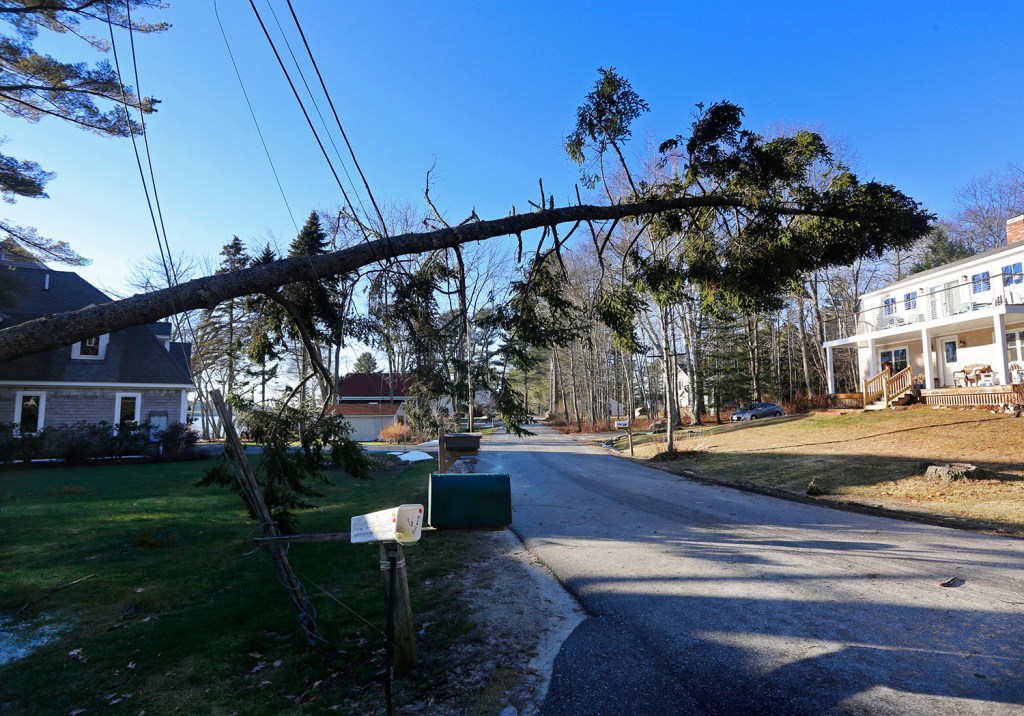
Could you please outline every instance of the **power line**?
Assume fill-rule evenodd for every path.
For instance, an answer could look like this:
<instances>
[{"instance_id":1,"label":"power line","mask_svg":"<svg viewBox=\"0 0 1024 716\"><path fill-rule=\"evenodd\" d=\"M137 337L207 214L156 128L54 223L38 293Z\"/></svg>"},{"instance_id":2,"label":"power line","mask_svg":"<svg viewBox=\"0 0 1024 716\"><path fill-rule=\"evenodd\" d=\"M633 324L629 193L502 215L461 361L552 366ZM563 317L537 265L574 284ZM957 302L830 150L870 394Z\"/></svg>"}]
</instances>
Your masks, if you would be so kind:
<instances>
[{"instance_id":1,"label":"power line","mask_svg":"<svg viewBox=\"0 0 1024 716\"><path fill-rule=\"evenodd\" d=\"M214 0L214 8L220 31L241 90L273 174L277 185L296 233L300 232L295 217L288 201L275 165L273 161L259 122L256 116L247 91L244 84L219 13L218 1Z\"/></svg>"},{"instance_id":2,"label":"power line","mask_svg":"<svg viewBox=\"0 0 1024 716\"><path fill-rule=\"evenodd\" d=\"M301 24L294 10L291 0L287 0L287 4L295 24L314 69L323 91L326 97L339 130L361 179L380 222L381 229L385 236L389 238L389 232L381 211L375 199L372 191L357 159L352 146L344 129L328 89L307 40Z\"/></svg>"},{"instance_id":3,"label":"power line","mask_svg":"<svg viewBox=\"0 0 1024 716\"><path fill-rule=\"evenodd\" d=\"M302 100L274 42L253 0L249 0L251 7L287 81L309 127L342 193L345 202L354 216L358 217L356 210L331 160ZM376 261L380 260L374 247L365 229L357 218L357 224L363 236L364 241L371 249L372 258Z\"/></svg>"},{"instance_id":4,"label":"power line","mask_svg":"<svg viewBox=\"0 0 1024 716\"><path fill-rule=\"evenodd\" d=\"M168 288L177 284L177 277L170 246L165 231L161 241L161 235L151 199L136 140L129 109L129 104L124 90L113 28L108 9L107 21L123 107L125 113L126 125L131 139L139 173L156 238ZM141 121L140 126L145 142L147 161L153 183L153 192L159 212L159 203L150 153L141 103L141 93L138 80L137 59L134 49L133 32L129 6L127 20L131 42L133 67L136 80L136 92L139 99L138 106ZM185 311L184 316L194 346L198 344L197 334L191 322L189 314ZM177 311L170 316L176 325L179 336L184 338L185 334ZM164 227L162 213L160 213L159 226Z\"/></svg>"},{"instance_id":5,"label":"power line","mask_svg":"<svg viewBox=\"0 0 1024 716\"><path fill-rule=\"evenodd\" d=\"M172 275L165 253L150 194L149 187L142 164L139 150L129 110L129 105L124 88L115 38L108 8L107 21L116 71L118 78L121 99L125 115L127 130L131 139L139 173L153 227L156 237L161 260L168 286L173 286ZM139 96L140 112L141 114L141 96ZM137 86L136 91L138 96L139 91Z\"/></svg>"},{"instance_id":6,"label":"power line","mask_svg":"<svg viewBox=\"0 0 1024 716\"><path fill-rule=\"evenodd\" d=\"M347 166L336 144L314 94L307 81L306 77L275 11L272 3L268 0L267 5L284 42L285 46L305 89L308 96L324 130L328 140L348 181L349 187L356 198L360 208L366 211L361 197L350 174Z\"/></svg>"}]
</instances>

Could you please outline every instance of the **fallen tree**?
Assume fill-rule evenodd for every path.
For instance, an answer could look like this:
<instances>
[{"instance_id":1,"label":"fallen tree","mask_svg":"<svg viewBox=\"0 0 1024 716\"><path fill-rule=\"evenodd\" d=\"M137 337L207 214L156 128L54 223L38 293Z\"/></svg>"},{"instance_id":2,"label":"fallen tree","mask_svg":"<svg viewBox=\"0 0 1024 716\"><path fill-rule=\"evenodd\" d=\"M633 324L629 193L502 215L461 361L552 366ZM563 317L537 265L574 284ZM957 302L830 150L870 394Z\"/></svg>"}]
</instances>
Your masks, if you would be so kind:
<instances>
[{"instance_id":1,"label":"fallen tree","mask_svg":"<svg viewBox=\"0 0 1024 716\"><path fill-rule=\"evenodd\" d=\"M581 205L550 209L436 230L376 239L320 256L292 258L224 274L208 276L164 289L74 311L49 315L0 330L0 360L6 360L70 344L87 338L136 325L153 322L188 310L211 308L228 299L268 291L287 284L347 273L384 260L433 251L504 236L520 236L527 231L574 223L620 220L702 208L731 209L752 209L740 196L687 196L623 203L609 206ZM894 233L897 225L890 216L872 216L852 205L841 206L789 204L755 207L757 213L832 219L847 227L847 240L836 241L837 248L873 250L885 248L897 241L906 242L906 233L917 239L918 224L927 225L927 214L915 221L916 204L890 187L867 183L876 191L884 189L902 204L904 235ZM833 255L828 264L844 259Z\"/></svg>"}]
</instances>

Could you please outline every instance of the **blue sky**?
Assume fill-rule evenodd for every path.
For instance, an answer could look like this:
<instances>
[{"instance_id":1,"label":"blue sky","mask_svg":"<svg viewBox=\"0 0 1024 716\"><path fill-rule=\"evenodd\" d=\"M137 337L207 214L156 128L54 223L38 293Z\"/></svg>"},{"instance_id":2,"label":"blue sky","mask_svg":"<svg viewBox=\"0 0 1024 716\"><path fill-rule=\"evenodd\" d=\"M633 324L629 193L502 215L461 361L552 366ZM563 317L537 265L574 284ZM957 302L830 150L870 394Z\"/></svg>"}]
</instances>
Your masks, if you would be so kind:
<instances>
[{"instance_id":1,"label":"blue sky","mask_svg":"<svg viewBox=\"0 0 1024 716\"><path fill-rule=\"evenodd\" d=\"M729 99L745 108L748 125L757 131L781 123L814 126L843 139L857 155L862 176L894 184L942 216L955 211L954 192L972 178L1024 162L1024 94L1020 87L1023 41L1018 28L1024 6L1019 2L956 3L536 2L337 2L293 0L360 161L378 198L420 205L425 174L436 160L439 174L433 197L454 221L475 209L482 218L496 218L536 197L539 177L560 202L572 197L577 173L560 148L580 102L595 81L598 67L616 66L652 108L635 129L635 149L688 130L695 103ZM272 234L285 246L295 233L234 76L210 0L172 0L169 10L149 15L174 25L163 35L137 38L141 90L163 101L149 123L149 138L169 239L175 251L212 256L235 234L255 243ZM50 198L3 207L8 217L71 243L94 262L82 275L109 288L120 289L129 263L157 250L129 141L97 138L50 120L34 125L0 118L6 153L38 161L58 176L49 186ZM342 199L246 1L219 0L221 18L298 224L315 208L331 209ZM53 45L63 58L93 59L82 46L63 40ZM286 4L272 0L282 25L291 28ZM257 1L268 22L273 23L266 0Z\"/></svg>"}]
</instances>

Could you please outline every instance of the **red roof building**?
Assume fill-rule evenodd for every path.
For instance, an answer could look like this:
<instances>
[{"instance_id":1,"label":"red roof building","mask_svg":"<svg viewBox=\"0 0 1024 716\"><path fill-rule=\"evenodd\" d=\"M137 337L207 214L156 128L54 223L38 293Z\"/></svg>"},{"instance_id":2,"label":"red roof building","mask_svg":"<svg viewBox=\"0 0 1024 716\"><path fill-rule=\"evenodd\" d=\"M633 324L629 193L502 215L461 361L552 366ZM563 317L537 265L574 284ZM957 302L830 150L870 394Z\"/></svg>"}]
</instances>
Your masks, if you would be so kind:
<instances>
[{"instance_id":1,"label":"red roof building","mask_svg":"<svg viewBox=\"0 0 1024 716\"><path fill-rule=\"evenodd\" d=\"M382 403L372 402L361 402L349 401L342 404L337 404L330 407L329 412L333 414L341 414L347 417L354 416L384 416L393 417L402 413L402 403L398 402L386 402Z\"/></svg>"},{"instance_id":2,"label":"red roof building","mask_svg":"<svg viewBox=\"0 0 1024 716\"><path fill-rule=\"evenodd\" d=\"M410 399L410 388L414 377L410 374L370 373L351 373L342 378L339 390L339 402L345 403L356 402L364 403L389 401L404 402Z\"/></svg>"}]
</instances>

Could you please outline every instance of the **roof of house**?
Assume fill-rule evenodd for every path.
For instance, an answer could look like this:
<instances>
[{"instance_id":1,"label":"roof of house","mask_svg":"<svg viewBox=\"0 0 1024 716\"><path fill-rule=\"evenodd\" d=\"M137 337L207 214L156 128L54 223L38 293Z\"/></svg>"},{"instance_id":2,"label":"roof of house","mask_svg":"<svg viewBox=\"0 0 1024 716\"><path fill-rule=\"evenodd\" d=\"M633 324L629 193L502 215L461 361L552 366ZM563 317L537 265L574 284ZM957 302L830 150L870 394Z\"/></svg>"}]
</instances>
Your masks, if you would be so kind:
<instances>
[{"instance_id":1,"label":"roof of house","mask_svg":"<svg viewBox=\"0 0 1024 716\"><path fill-rule=\"evenodd\" d=\"M11 265L41 268L45 268L45 264L41 262L23 249L9 237L0 241L0 262Z\"/></svg>"},{"instance_id":2,"label":"roof of house","mask_svg":"<svg viewBox=\"0 0 1024 716\"><path fill-rule=\"evenodd\" d=\"M404 399L408 396L414 377L410 374L372 373L350 373L342 379L339 389L340 399L344 401L364 401L370 399L389 399L393 395L395 399Z\"/></svg>"},{"instance_id":3,"label":"roof of house","mask_svg":"<svg viewBox=\"0 0 1024 716\"><path fill-rule=\"evenodd\" d=\"M366 402L353 402L355 401L342 404L334 404L328 411L333 414L340 414L347 417L352 416L394 416L403 410L402 404L398 402L388 403Z\"/></svg>"},{"instance_id":4,"label":"roof of house","mask_svg":"<svg viewBox=\"0 0 1024 716\"><path fill-rule=\"evenodd\" d=\"M0 363L0 381L42 382L192 385L188 368L190 347L180 343L172 343L169 350L165 349L157 337L157 333L166 334L159 328L144 325L132 327L111 333L103 360L72 360L70 347L58 348ZM9 327L48 314L72 311L91 305L109 302L111 299L75 273L1 262L0 270L15 296L15 304L5 307L0 328Z\"/></svg>"}]
</instances>

